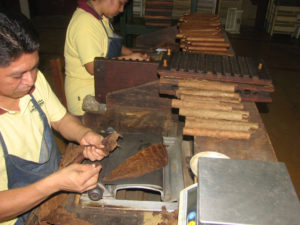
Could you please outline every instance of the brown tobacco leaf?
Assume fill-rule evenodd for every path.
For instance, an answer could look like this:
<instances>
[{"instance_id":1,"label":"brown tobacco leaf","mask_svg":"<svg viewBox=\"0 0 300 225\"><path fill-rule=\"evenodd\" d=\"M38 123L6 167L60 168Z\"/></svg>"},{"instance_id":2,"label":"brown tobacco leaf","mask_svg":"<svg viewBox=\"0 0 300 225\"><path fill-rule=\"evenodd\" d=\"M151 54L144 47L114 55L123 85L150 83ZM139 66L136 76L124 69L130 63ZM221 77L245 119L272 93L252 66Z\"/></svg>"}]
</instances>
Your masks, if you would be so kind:
<instances>
[{"instance_id":1,"label":"brown tobacco leaf","mask_svg":"<svg viewBox=\"0 0 300 225\"><path fill-rule=\"evenodd\" d=\"M63 168L73 163L81 163L84 159L83 154L84 146L80 146L73 144L69 144L68 148L71 148L71 151L68 152L68 154L63 154L62 157L59 167L59 168ZM119 134L117 133L113 133L103 139L102 144L104 145L104 149L101 150L104 152L105 156L108 156L110 152L114 150L117 146L118 145L117 141L119 137L123 137Z\"/></svg>"},{"instance_id":2,"label":"brown tobacco leaf","mask_svg":"<svg viewBox=\"0 0 300 225\"><path fill-rule=\"evenodd\" d=\"M111 181L119 179L129 178L133 178L138 177L156 170L162 168L168 164L168 154L166 148L162 143L158 143L151 146L138 152L134 155L128 158L124 163L120 165L112 171L110 175L102 179L105 181Z\"/></svg>"},{"instance_id":3,"label":"brown tobacco leaf","mask_svg":"<svg viewBox=\"0 0 300 225\"><path fill-rule=\"evenodd\" d=\"M119 137L123 137L119 134L117 133L113 133L103 139L102 144L104 145L104 149L101 150L104 152L105 156L108 156L110 152L114 150L118 145L117 141Z\"/></svg>"}]
</instances>

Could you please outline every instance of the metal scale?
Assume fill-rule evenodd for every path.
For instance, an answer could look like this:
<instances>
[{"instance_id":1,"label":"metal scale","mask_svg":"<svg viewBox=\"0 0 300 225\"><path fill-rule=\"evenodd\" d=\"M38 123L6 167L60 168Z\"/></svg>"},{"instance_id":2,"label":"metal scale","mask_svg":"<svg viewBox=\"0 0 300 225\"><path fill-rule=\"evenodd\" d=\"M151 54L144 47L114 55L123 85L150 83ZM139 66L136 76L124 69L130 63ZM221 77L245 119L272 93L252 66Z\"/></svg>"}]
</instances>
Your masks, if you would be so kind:
<instances>
[{"instance_id":1,"label":"metal scale","mask_svg":"<svg viewBox=\"0 0 300 225\"><path fill-rule=\"evenodd\" d=\"M180 196L178 225L196 224L217 225L223 224L232 225L300 225L300 204L297 196L284 163L278 162L270 162L250 160L220 159L222 158L207 158L203 157L198 159L198 183L190 186L181 191Z\"/></svg>"},{"instance_id":2,"label":"metal scale","mask_svg":"<svg viewBox=\"0 0 300 225\"><path fill-rule=\"evenodd\" d=\"M181 161L181 140L174 137L162 137L154 134L136 133L122 134L123 138L119 139L118 143L119 147L115 150L106 158L101 161L102 167L98 183L98 189L95 189L87 193L82 194L80 198L80 203L82 207L113 207L114 209L129 210L154 211L161 211L163 206L170 212L178 209L179 192L184 188ZM129 157L142 149L159 142L163 142L168 152L168 165L161 169L137 178L123 179L106 183L101 179L106 176L115 168ZM117 199L117 192L121 190L131 190L129 189L140 190L148 190L156 192L160 195L161 201L145 201Z\"/></svg>"}]
</instances>

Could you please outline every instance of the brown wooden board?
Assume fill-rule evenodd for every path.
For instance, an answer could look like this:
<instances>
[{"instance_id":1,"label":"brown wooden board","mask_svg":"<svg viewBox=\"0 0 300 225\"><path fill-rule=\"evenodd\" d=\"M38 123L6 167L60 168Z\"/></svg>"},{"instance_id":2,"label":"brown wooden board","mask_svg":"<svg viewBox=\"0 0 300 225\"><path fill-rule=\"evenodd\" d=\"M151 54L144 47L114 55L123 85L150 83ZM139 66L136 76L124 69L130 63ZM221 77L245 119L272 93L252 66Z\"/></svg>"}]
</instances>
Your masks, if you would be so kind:
<instances>
[{"instance_id":1,"label":"brown wooden board","mask_svg":"<svg viewBox=\"0 0 300 225\"><path fill-rule=\"evenodd\" d=\"M95 96L97 101L105 103L107 94L110 92L140 85L148 82L153 81L158 79L157 73L157 69L158 63L154 62L138 61L126 60L108 59L100 57L96 57L94 62L95 80Z\"/></svg>"}]
</instances>

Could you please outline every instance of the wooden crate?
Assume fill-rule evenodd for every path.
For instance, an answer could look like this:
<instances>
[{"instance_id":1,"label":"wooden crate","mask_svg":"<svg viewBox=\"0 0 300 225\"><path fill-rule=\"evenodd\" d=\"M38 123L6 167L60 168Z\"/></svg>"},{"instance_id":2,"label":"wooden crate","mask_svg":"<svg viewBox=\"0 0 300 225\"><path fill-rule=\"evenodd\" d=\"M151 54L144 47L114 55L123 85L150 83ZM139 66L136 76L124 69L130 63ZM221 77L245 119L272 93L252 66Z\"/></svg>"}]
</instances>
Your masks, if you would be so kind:
<instances>
[{"instance_id":1,"label":"wooden crate","mask_svg":"<svg viewBox=\"0 0 300 225\"><path fill-rule=\"evenodd\" d=\"M279 3L274 1L275 0L270 0L268 5L267 14L266 12L265 26L266 32L272 36L274 33L287 34L291 35L295 32L297 25L297 16L300 15L300 6L295 5L280 5L280 1Z\"/></svg>"}]
</instances>

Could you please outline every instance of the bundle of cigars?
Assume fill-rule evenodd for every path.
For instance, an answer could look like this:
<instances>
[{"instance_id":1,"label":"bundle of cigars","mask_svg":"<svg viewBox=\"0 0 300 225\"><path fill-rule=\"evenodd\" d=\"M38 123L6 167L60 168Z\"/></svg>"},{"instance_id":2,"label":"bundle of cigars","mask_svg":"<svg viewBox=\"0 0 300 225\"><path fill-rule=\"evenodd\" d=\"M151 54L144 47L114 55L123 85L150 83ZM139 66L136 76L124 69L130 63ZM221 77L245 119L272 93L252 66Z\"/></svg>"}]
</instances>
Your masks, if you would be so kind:
<instances>
[{"instance_id":1,"label":"bundle of cigars","mask_svg":"<svg viewBox=\"0 0 300 225\"><path fill-rule=\"evenodd\" d=\"M176 91L176 99L172 99L172 107L180 109L178 114L185 117L185 125L183 131L183 135L198 136L204 136L217 138L234 139L250 139L252 133L258 129L258 123L250 122L249 119L249 112L245 110L239 94L235 92L235 85L221 82L195 79L186 79L178 81L178 88Z\"/></svg>"},{"instance_id":2,"label":"bundle of cigars","mask_svg":"<svg viewBox=\"0 0 300 225\"><path fill-rule=\"evenodd\" d=\"M182 51L191 52L195 52L208 54L223 55L233 55L232 51L229 50L230 44L228 40L227 40L221 27L221 23L218 15L211 14L197 13L190 14L186 14L179 19L178 25L179 33L175 36L180 39L180 46Z\"/></svg>"}]
</instances>

